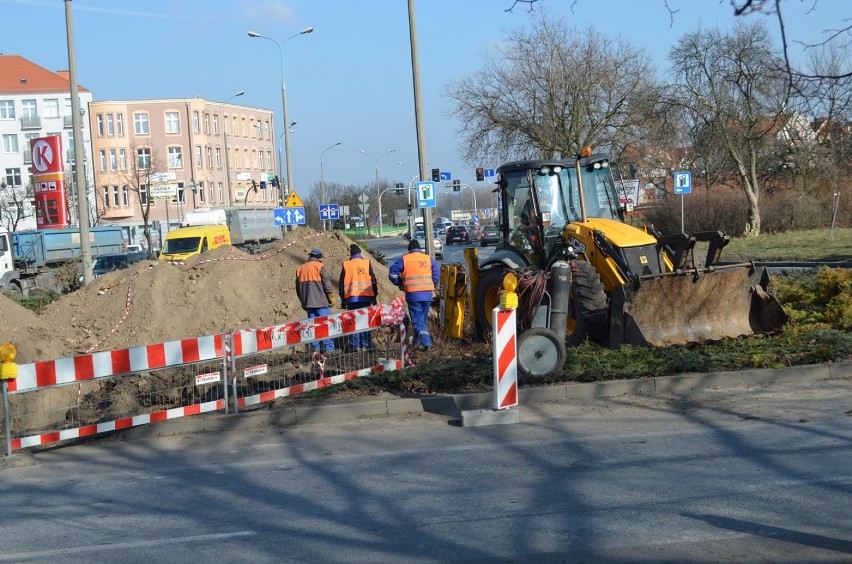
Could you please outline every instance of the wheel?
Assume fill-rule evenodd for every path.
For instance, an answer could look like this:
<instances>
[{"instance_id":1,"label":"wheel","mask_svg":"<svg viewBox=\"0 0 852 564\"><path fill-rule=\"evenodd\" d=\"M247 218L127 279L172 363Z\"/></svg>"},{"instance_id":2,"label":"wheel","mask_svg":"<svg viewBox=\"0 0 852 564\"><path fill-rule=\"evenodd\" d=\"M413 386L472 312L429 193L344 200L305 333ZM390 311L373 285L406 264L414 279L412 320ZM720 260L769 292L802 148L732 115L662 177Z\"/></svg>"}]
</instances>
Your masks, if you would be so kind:
<instances>
[{"instance_id":1,"label":"wheel","mask_svg":"<svg viewBox=\"0 0 852 564\"><path fill-rule=\"evenodd\" d=\"M499 292L502 287L502 282L505 270L507 270L504 265L497 265L483 271L478 285L475 304L476 304L475 335L477 339L483 340L488 337L491 331L492 323L491 317L492 311L499 303Z\"/></svg>"},{"instance_id":2,"label":"wheel","mask_svg":"<svg viewBox=\"0 0 852 564\"><path fill-rule=\"evenodd\" d=\"M573 280L571 289L569 313L566 330L566 345L571 346L579 346L586 338L598 344L607 344L609 335L609 322L608 301L599 275L592 265L584 261L575 261L572 276Z\"/></svg>"},{"instance_id":3,"label":"wheel","mask_svg":"<svg viewBox=\"0 0 852 564\"><path fill-rule=\"evenodd\" d=\"M23 292L22 288L18 284L13 282L6 288L5 293L10 295L10 296L18 298L23 297Z\"/></svg>"},{"instance_id":4,"label":"wheel","mask_svg":"<svg viewBox=\"0 0 852 564\"><path fill-rule=\"evenodd\" d=\"M551 330L540 327L535 327L524 332L518 337L517 359L518 367L521 373L530 376L543 376L561 370L565 363L566 357L566 350L565 343Z\"/></svg>"}]
</instances>

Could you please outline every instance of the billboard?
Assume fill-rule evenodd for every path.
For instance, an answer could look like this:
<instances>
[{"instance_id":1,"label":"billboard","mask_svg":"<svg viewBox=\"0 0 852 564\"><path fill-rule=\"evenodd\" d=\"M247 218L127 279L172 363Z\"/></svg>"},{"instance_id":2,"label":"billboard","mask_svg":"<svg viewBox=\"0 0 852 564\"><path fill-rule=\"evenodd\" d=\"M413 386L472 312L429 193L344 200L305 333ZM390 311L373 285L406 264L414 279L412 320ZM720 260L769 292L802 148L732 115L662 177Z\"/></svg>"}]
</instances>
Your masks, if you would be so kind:
<instances>
[{"instance_id":1,"label":"billboard","mask_svg":"<svg viewBox=\"0 0 852 564\"><path fill-rule=\"evenodd\" d=\"M67 192L64 173L64 166L61 136L55 135L31 139L30 146L32 154L32 162L36 223L37 229L54 229L67 227L70 222L68 211Z\"/></svg>"}]
</instances>

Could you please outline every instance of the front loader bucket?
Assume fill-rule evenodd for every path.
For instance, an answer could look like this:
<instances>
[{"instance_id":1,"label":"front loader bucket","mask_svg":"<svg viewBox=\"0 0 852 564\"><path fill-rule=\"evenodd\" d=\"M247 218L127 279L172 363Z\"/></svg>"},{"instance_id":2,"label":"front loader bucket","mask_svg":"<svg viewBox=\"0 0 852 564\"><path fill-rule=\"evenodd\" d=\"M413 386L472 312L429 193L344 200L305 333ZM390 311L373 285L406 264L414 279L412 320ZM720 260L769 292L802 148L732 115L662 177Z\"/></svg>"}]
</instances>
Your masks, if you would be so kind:
<instances>
[{"instance_id":1,"label":"front loader bucket","mask_svg":"<svg viewBox=\"0 0 852 564\"><path fill-rule=\"evenodd\" d=\"M756 269L750 264L720 267L704 272L681 273L640 280L639 284L629 283L616 288L611 297L611 322L610 345L614 347L623 343L662 347L777 331L788 319L777 299L767 292L769 277L765 268Z\"/></svg>"}]
</instances>

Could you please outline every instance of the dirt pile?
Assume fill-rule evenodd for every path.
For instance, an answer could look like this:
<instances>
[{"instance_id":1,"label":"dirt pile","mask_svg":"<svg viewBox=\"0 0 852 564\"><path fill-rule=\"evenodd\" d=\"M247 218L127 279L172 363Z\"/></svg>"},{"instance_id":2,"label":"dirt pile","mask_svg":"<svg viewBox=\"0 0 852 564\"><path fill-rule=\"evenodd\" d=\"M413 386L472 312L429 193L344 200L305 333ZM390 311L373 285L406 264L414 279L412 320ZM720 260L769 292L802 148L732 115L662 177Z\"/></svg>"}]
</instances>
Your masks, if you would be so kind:
<instances>
[{"instance_id":1,"label":"dirt pile","mask_svg":"<svg viewBox=\"0 0 852 564\"><path fill-rule=\"evenodd\" d=\"M319 232L309 228L298 228L261 255L249 255L233 247L215 249L179 265L158 261L144 261L129 269L111 273L97 279L86 288L64 296L36 315L0 295L0 313L6 321L0 329L0 342L10 341L19 348L18 363L76 355L91 351L110 350L212 334L227 329L262 327L303 319L304 315L295 292L295 271L306 259L311 248L320 248L325 254L323 261L331 276L337 300L338 281L342 262L349 258L349 247L353 240L338 232ZM388 281L387 267L372 260L379 285L379 300L387 302L402 293Z\"/></svg>"}]
</instances>

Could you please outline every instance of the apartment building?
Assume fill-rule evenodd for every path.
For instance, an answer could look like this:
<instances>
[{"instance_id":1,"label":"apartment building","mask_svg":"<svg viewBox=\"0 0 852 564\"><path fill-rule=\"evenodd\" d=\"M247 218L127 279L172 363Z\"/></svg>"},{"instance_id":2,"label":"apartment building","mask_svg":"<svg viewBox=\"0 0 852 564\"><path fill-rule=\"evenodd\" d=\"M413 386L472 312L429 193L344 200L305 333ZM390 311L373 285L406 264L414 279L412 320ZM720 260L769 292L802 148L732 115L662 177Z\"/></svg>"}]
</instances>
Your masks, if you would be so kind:
<instances>
[{"instance_id":1,"label":"apartment building","mask_svg":"<svg viewBox=\"0 0 852 564\"><path fill-rule=\"evenodd\" d=\"M97 101L91 103L89 116L92 135L92 153L99 223L103 225L122 225L129 243L143 243L143 210L150 205L148 217L156 245L169 230L177 228L184 213L198 207L250 206L273 207L280 205L281 193L269 181L275 173L273 111L197 98L121 101Z\"/></svg>"},{"instance_id":2,"label":"apartment building","mask_svg":"<svg viewBox=\"0 0 852 564\"><path fill-rule=\"evenodd\" d=\"M77 139L83 139L87 183L90 191L89 200L91 205L93 182L88 143L90 139L89 119L82 119L82 133L75 136L72 124L72 110L70 80L68 71L52 72L18 55L0 55L0 173L0 225L10 229L36 229L32 175L32 155L30 149L30 139L54 135L61 135L68 193L68 209L72 224L77 224L76 203L76 191L73 184L74 144ZM92 94L81 86L79 90L80 106L84 112L92 99Z\"/></svg>"}]
</instances>

